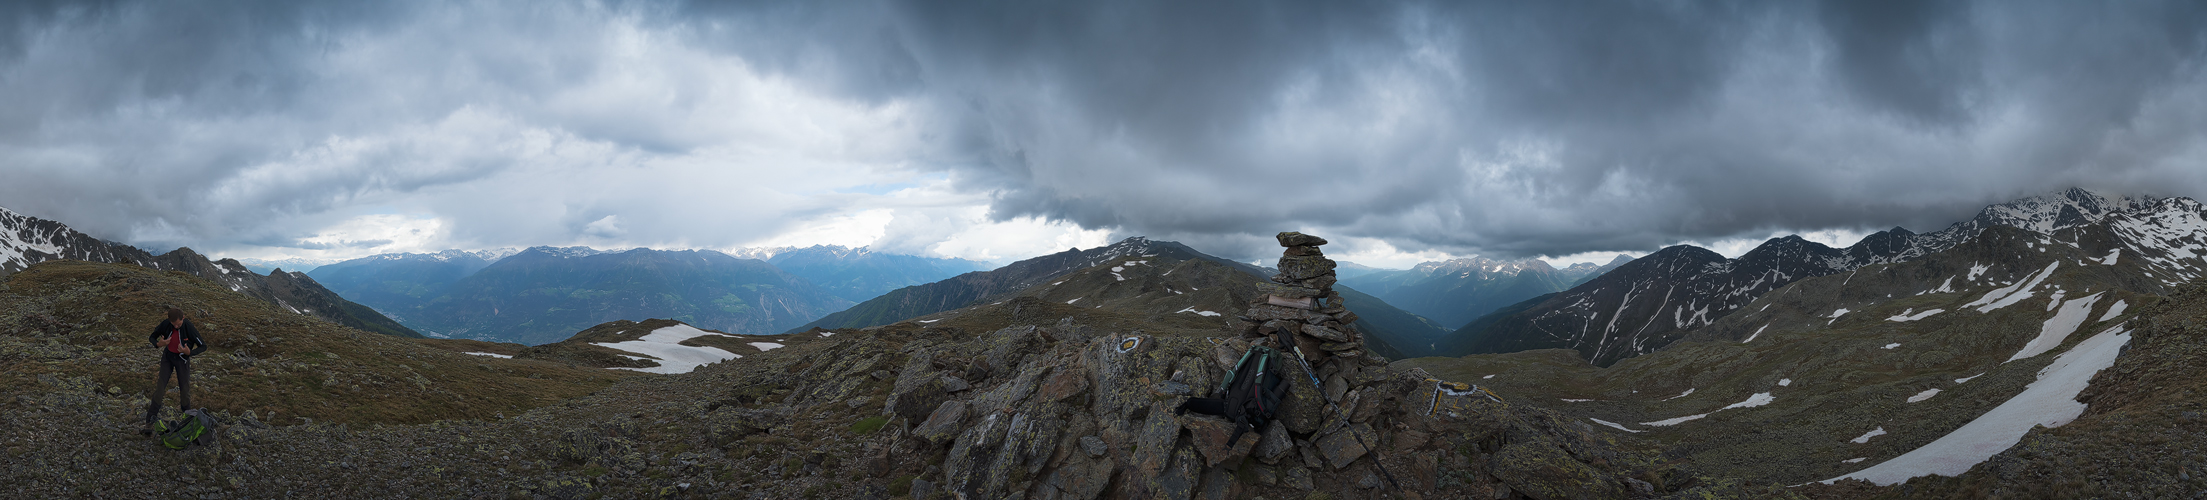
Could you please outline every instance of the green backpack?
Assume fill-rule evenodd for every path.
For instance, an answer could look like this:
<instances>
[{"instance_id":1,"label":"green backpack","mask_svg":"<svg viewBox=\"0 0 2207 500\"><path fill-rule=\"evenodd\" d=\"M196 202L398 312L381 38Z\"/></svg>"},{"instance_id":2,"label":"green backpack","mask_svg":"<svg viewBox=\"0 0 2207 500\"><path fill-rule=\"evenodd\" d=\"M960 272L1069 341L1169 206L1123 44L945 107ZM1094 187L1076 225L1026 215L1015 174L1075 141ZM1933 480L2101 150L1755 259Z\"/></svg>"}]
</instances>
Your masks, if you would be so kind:
<instances>
[{"instance_id":1,"label":"green backpack","mask_svg":"<svg viewBox=\"0 0 2207 500\"><path fill-rule=\"evenodd\" d=\"M185 412L183 419L174 422L166 421L157 422L156 430L162 444L173 449L183 449L193 444L207 445L212 443L215 434L214 430L218 423L216 419L206 414L201 409L193 409Z\"/></svg>"}]
</instances>

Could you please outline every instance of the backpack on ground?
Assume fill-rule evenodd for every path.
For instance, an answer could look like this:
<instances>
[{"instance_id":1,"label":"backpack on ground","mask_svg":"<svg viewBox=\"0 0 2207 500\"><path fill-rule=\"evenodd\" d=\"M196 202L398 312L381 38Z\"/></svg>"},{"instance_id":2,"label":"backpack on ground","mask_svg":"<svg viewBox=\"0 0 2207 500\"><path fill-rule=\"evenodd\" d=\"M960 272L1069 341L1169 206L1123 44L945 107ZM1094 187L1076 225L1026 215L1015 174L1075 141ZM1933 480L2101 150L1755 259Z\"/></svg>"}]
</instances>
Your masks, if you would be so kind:
<instances>
[{"instance_id":1,"label":"backpack on ground","mask_svg":"<svg viewBox=\"0 0 2207 500\"><path fill-rule=\"evenodd\" d=\"M1221 382L1211 398L1190 398L1177 409L1181 412L1190 411L1222 417L1237 424L1235 432L1229 437L1228 444L1237 442L1243 433L1261 428L1275 418L1288 389L1282 374L1284 357L1278 350L1266 345L1258 344L1249 348Z\"/></svg>"},{"instance_id":2,"label":"backpack on ground","mask_svg":"<svg viewBox=\"0 0 2207 500\"><path fill-rule=\"evenodd\" d=\"M194 444L209 445L214 438L214 429L218 423L216 419L198 409L187 410L181 419L176 421L158 421L156 431L162 444L167 447L181 450Z\"/></svg>"}]
</instances>

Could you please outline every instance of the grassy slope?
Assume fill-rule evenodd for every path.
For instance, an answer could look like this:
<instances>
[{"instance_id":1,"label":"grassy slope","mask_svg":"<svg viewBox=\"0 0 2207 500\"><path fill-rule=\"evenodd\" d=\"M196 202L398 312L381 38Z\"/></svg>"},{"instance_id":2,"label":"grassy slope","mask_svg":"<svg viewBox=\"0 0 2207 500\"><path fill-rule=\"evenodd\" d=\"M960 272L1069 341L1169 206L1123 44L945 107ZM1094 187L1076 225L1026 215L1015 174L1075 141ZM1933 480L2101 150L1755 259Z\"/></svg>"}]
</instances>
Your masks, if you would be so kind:
<instances>
[{"instance_id":1,"label":"grassy slope","mask_svg":"<svg viewBox=\"0 0 2207 500\"><path fill-rule=\"evenodd\" d=\"M0 372L0 393L43 390L37 380L83 378L121 402L144 401L141 395L150 385L158 354L143 340L167 306L188 310L212 348L194 360L196 405L279 416L275 421L296 422L296 416L327 422L411 423L512 414L597 390L629 374L541 361L494 359L430 347L438 341L405 339L369 333L290 313L183 273L156 271L128 265L59 261L40 264L9 277L0 293L0 356L9 368Z\"/></svg>"}]
</instances>

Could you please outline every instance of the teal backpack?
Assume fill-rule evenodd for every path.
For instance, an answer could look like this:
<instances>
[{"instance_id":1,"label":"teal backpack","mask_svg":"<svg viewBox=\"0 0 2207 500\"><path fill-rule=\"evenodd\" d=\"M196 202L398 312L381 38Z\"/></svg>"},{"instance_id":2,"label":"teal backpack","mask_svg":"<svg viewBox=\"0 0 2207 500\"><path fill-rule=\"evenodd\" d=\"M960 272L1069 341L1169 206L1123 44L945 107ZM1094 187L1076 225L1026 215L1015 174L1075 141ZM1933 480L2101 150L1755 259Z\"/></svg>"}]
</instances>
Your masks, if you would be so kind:
<instances>
[{"instance_id":1,"label":"teal backpack","mask_svg":"<svg viewBox=\"0 0 2207 500\"><path fill-rule=\"evenodd\" d=\"M185 412L182 419L175 421L161 421L156 423L156 432L164 446L174 449L184 449L194 444L205 445L211 444L215 436L215 427L219 424L216 419L206 414L200 409L193 409Z\"/></svg>"}]
</instances>

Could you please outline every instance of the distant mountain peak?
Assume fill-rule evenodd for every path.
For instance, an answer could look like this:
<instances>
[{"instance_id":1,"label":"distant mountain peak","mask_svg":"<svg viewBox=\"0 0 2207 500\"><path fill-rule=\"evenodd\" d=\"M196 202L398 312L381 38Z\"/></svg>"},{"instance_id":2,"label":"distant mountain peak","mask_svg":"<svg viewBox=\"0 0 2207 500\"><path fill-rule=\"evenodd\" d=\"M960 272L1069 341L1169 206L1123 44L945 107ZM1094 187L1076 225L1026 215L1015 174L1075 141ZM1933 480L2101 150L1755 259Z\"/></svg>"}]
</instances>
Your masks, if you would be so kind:
<instances>
[{"instance_id":1,"label":"distant mountain peak","mask_svg":"<svg viewBox=\"0 0 2207 500\"><path fill-rule=\"evenodd\" d=\"M2004 225L2045 233L2064 228L2095 223L2116 212L2147 209L2169 198L2149 196L2111 196L2081 188L2069 189L2032 196L1984 207L1973 220L1958 224L1991 225Z\"/></svg>"}]
</instances>

